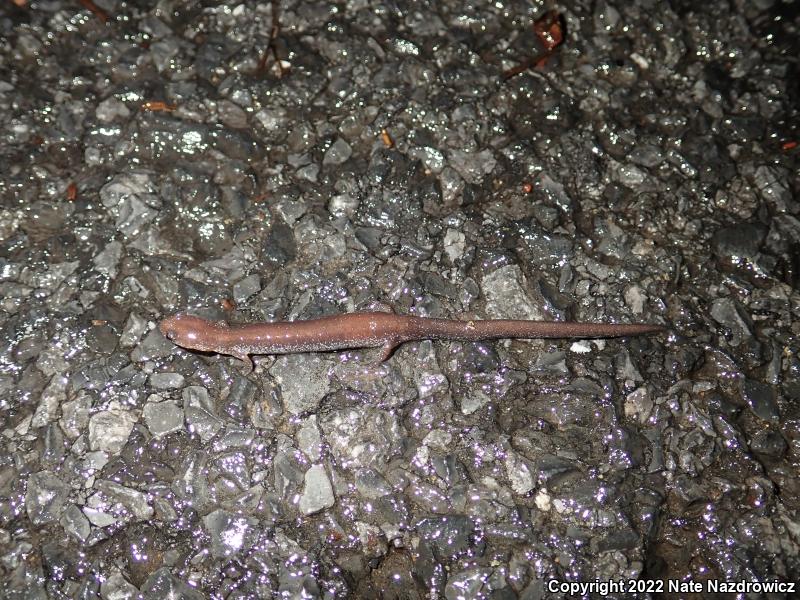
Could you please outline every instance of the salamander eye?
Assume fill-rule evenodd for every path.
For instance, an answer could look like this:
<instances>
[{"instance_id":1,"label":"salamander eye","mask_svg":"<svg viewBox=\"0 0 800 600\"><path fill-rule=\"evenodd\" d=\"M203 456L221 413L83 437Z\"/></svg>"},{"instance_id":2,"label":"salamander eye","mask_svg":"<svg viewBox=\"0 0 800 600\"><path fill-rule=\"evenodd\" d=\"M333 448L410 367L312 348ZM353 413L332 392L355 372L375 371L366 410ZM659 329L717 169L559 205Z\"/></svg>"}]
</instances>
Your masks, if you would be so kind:
<instances>
[{"instance_id":1,"label":"salamander eye","mask_svg":"<svg viewBox=\"0 0 800 600\"><path fill-rule=\"evenodd\" d=\"M175 340L177 336L175 331L173 330L168 330L165 335L165 336L168 340L173 341Z\"/></svg>"}]
</instances>

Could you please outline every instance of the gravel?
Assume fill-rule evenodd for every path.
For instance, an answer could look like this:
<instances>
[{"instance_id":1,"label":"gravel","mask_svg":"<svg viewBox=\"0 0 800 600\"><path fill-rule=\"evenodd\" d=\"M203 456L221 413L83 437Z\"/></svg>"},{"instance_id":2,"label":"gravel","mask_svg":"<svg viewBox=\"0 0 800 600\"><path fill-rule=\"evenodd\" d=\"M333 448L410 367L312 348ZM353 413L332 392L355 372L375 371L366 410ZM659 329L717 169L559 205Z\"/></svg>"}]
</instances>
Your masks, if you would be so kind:
<instances>
[{"instance_id":1,"label":"gravel","mask_svg":"<svg viewBox=\"0 0 800 600\"><path fill-rule=\"evenodd\" d=\"M757 582L800 580L800 444L800 224L797 113L798 15L787 2L676 4L648 0L559 3L560 16L546 2L262 2L222 3L30 0L0 3L0 296L0 596L134 598L558 598L549 583L642 580ZM156 329L159 320L179 310L235 322L311 318L387 306L401 314L468 319L503 318L659 323L668 334L616 340L423 341L404 344L384 363L375 349L257 357L254 372L236 358L179 350Z\"/></svg>"}]
</instances>

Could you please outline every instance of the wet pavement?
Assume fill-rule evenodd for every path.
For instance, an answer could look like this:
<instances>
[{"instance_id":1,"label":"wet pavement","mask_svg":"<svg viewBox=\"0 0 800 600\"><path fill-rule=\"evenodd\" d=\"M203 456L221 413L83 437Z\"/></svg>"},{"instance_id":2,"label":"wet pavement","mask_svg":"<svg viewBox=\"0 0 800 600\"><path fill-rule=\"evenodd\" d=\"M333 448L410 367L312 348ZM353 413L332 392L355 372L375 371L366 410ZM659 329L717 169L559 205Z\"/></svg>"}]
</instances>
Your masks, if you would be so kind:
<instances>
[{"instance_id":1,"label":"wet pavement","mask_svg":"<svg viewBox=\"0 0 800 600\"><path fill-rule=\"evenodd\" d=\"M654 582L791 582L800 579L800 343L800 206L798 202L798 12L792 3L563 3L555 13L542 3L374 2L74 2L48 1L0 5L0 588L6 598L561 598L561 582L625 582L611 597L651 596ZM372 349L257 357L254 373L235 358L178 349L157 331L159 320L180 310L233 323L311 318L388 306L400 314L467 319L504 318L662 324L667 334L608 340L421 341L402 345L386 363Z\"/></svg>"}]
</instances>

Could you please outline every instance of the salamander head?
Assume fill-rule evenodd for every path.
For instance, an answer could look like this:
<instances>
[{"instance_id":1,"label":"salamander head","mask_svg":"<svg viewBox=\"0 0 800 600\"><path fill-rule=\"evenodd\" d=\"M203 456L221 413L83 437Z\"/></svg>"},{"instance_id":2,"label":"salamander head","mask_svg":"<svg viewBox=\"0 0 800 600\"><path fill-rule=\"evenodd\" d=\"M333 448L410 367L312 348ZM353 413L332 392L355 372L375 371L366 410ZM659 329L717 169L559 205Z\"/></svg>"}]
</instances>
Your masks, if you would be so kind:
<instances>
[{"instance_id":1,"label":"salamander head","mask_svg":"<svg viewBox=\"0 0 800 600\"><path fill-rule=\"evenodd\" d=\"M184 314L177 314L163 320L159 325L159 329L166 338L181 347L192 350L212 352L217 350L220 341L218 336L226 327L224 323L211 321L195 316Z\"/></svg>"}]
</instances>

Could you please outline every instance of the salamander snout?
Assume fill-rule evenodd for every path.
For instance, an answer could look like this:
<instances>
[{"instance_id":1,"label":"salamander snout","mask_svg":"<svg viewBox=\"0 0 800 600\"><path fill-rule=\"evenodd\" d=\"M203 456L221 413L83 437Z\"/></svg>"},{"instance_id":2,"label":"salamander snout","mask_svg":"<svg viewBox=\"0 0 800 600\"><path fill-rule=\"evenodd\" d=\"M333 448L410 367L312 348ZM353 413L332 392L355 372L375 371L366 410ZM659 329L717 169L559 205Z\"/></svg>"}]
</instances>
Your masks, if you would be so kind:
<instances>
[{"instance_id":1,"label":"salamander snout","mask_svg":"<svg viewBox=\"0 0 800 600\"><path fill-rule=\"evenodd\" d=\"M207 351L212 350L209 340L209 333L213 334L215 324L199 317L183 314L177 314L163 320L159 325L160 332L169 340L181 347L194 350Z\"/></svg>"},{"instance_id":2,"label":"salamander snout","mask_svg":"<svg viewBox=\"0 0 800 600\"><path fill-rule=\"evenodd\" d=\"M177 336L177 333L174 326L172 322L173 318L168 318L160 323L158 327L160 331L164 337L171 341L175 340Z\"/></svg>"}]
</instances>

